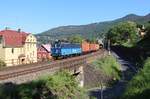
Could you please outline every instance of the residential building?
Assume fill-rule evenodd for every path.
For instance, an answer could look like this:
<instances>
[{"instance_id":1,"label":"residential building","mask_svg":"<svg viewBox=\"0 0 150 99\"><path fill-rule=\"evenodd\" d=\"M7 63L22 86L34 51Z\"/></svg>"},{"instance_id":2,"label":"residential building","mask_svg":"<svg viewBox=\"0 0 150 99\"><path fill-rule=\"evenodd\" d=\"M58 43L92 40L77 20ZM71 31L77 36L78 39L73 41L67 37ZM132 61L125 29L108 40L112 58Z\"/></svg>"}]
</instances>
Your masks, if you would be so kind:
<instances>
[{"instance_id":1,"label":"residential building","mask_svg":"<svg viewBox=\"0 0 150 99\"><path fill-rule=\"evenodd\" d=\"M37 53L38 61L41 61L47 59L51 59L51 45L49 44L43 44L39 46L38 45Z\"/></svg>"},{"instance_id":2,"label":"residential building","mask_svg":"<svg viewBox=\"0 0 150 99\"><path fill-rule=\"evenodd\" d=\"M35 36L30 33L26 33L21 31L21 29L18 29L18 31L13 30L9 30L8 29L0 31L0 59L4 61L5 62L7 66L19 65L20 64L25 64L37 62L37 49L36 45L37 41Z\"/></svg>"},{"instance_id":3,"label":"residential building","mask_svg":"<svg viewBox=\"0 0 150 99\"><path fill-rule=\"evenodd\" d=\"M142 37L143 38L146 34L146 30L144 25L143 24L141 28L138 28L138 32L141 38Z\"/></svg>"}]
</instances>

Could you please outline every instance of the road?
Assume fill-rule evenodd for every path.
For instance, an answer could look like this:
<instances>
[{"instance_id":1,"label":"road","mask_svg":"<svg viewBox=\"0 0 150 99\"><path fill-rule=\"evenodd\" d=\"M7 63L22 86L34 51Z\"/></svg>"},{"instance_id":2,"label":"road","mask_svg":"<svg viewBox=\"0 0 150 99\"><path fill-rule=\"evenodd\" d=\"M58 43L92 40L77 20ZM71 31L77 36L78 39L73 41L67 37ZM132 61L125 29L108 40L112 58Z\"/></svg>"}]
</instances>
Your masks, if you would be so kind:
<instances>
[{"instance_id":1,"label":"road","mask_svg":"<svg viewBox=\"0 0 150 99\"><path fill-rule=\"evenodd\" d=\"M121 96L123 93L126 87L128 81L132 79L130 78L134 77L132 76L137 73L137 69L135 67L135 63L131 60L127 58L130 56L125 56L129 54L130 53L126 54L127 53L123 51L123 49L122 51L120 47L111 47L111 53L117 60L121 65L121 67L122 77L120 81L112 87L104 89L103 92L103 99L117 99L117 97ZM91 97L92 96L93 96L97 98L97 99L101 99L100 96L101 90L99 89L94 89L96 90L92 90L89 92ZM132 58L132 54L130 54L131 56Z\"/></svg>"}]
</instances>

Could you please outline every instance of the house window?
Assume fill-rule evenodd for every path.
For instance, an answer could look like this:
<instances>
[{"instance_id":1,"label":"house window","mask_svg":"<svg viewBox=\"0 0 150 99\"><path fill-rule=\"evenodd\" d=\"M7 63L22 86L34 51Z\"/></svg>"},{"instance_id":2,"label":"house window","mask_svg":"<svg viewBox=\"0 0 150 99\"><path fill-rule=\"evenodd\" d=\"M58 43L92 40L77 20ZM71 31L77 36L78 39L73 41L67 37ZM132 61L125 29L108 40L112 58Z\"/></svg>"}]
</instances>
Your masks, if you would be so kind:
<instances>
[{"instance_id":1,"label":"house window","mask_svg":"<svg viewBox=\"0 0 150 99\"><path fill-rule=\"evenodd\" d=\"M11 52L14 53L14 49L13 47Z\"/></svg>"}]
</instances>

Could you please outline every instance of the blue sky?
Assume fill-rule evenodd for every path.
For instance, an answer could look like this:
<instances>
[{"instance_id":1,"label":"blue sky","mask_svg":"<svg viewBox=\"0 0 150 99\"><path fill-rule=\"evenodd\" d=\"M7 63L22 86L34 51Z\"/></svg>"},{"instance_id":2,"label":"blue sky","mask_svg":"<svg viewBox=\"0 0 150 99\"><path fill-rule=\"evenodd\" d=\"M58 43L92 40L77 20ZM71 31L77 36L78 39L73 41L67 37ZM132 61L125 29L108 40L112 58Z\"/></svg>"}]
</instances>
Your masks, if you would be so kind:
<instances>
[{"instance_id":1,"label":"blue sky","mask_svg":"<svg viewBox=\"0 0 150 99\"><path fill-rule=\"evenodd\" d=\"M5 27L9 27L13 29L21 28L23 31L35 33L39 33L58 26L67 25L79 25L92 23L111 20L122 17L128 14L133 13L139 15L145 15L149 13L150 13L150 0L0 0L0 30L4 29Z\"/></svg>"}]
</instances>

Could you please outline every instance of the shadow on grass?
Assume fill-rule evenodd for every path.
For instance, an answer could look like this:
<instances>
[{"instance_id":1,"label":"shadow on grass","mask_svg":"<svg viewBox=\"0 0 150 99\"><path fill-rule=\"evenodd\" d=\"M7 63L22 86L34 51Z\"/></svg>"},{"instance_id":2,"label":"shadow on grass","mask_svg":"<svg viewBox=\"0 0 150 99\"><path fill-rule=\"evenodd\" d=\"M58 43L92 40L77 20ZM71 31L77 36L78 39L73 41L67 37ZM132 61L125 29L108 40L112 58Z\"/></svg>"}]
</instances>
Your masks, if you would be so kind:
<instances>
[{"instance_id":1,"label":"shadow on grass","mask_svg":"<svg viewBox=\"0 0 150 99\"><path fill-rule=\"evenodd\" d=\"M11 83L4 83L6 84L1 84L0 87L0 99L19 99L19 97L18 93L19 93L17 89L19 87L15 84Z\"/></svg>"},{"instance_id":2,"label":"shadow on grass","mask_svg":"<svg viewBox=\"0 0 150 99\"><path fill-rule=\"evenodd\" d=\"M128 95L128 97L123 98L126 99L150 99L150 89L147 89L141 92L142 93L131 94L133 95Z\"/></svg>"},{"instance_id":3,"label":"shadow on grass","mask_svg":"<svg viewBox=\"0 0 150 99\"><path fill-rule=\"evenodd\" d=\"M53 95L51 91L46 87L44 82L40 81L38 82L32 82L24 84L16 85L18 84L8 83L0 84L0 99L46 99L44 98L49 99L57 99L57 96Z\"/></svg>"},{"instance_id":4,"label":"shadow on grass","mask_svg":"<svg viewBox=\"0 0 150 99\"><path fill-rule=\"evenodd\" d=\"M146 54L147 52L147 51L138 47L127 47L116 45L118 46L112 46L111 49L119 56L126 61L128 61L132 63L136 68L142 68L143 65L145 60L150 56Z\"/></svg>"}]
</instances>

